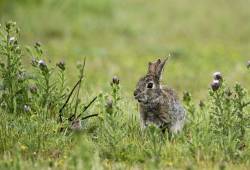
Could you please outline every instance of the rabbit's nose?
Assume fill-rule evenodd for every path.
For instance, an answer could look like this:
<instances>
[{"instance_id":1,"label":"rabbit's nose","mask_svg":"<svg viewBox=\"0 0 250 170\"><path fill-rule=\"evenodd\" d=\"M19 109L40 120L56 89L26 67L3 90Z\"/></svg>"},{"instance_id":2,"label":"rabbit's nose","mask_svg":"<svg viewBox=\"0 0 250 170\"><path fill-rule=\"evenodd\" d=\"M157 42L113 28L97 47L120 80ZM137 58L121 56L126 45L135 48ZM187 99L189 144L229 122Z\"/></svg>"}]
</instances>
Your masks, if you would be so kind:
<instances>
[{"instance_id":1,"label":"rabbit's nose","mask_svg":"<svg viewBox=\"0 0 250 170\"><path fill-rule=\"evenodd\" d=\"M138 95L139 91L140 90L135 90L134 93L134 97L136 97Z\"/></svg>"},{"instance_id":2,"label":"rabbit's nose","mask_svg":"<svg viewBox=\"0 0 250 170\"><path fill-rule=\"evenodd\" d=\"M137 96L138 92L136 91L134 91L134 97Z\"/></svg>"}]
</instances>

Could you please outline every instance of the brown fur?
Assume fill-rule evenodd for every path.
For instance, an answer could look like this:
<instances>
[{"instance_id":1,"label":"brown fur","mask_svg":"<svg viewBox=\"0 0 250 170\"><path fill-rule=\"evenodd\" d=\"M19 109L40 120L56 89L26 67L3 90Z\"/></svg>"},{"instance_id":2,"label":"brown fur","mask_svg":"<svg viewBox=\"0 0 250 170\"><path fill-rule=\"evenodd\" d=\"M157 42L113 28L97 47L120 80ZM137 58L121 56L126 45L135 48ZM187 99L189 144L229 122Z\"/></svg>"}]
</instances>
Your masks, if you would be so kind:
<instances>
[{"instance_id":1,"label":"brown fur","mask_svg":"<svg viewBox=\"0 0 250 170\"><path fill-rule=\"evenodd\" d=\"M143 127L147 126L149 123L153 123L164 130L166 129L172 133L176 133L181 130L184 124L185 118L185 111L181 105L177 96L175 92L171 89L162 86L160 82L161 77L162 73L166 60L162 60L158 59L157 61L149 63L147 75L140 79L137 85L136 89L134 93L135 98L138 100L140 107L140 114L142 122Z\"/></svg>"}]
</instances>

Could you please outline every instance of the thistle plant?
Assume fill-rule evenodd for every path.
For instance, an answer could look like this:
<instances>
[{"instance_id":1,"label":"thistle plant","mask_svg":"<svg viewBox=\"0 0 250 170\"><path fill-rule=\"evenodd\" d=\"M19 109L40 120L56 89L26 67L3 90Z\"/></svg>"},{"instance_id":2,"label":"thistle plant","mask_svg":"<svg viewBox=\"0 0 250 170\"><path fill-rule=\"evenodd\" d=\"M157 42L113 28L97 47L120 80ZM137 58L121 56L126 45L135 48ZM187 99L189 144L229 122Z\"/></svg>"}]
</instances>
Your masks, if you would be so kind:
<instances>
[{"instance_id":1,"label":"thistle plant","mask_svg":"<svg viewBox=\"0 0 250 170\"><path fill-rule=\"evenodd\" d=\"M22 65L21 60L23 53L19 43L19 30L16 26L16 22L9 22L5 24L4 28L1 28L0 35L0 57L1 61L0 66L0 72L2 80L1 81L1 92L0 101L1 107L5 110L10 113L17 113L24 112L24 106L29 103L28 94L27 90L28 86L27 82L28 80L28 76Z\"/></svg>"},{"instance_id":2,"label":"thistle plant","mask_svg":"<svg viewBox=\"0 0 250 170\"><path fill-rule=\"evenodd\" d=\"M118 113L122 111L119 106L119 101L121 100L120 93L120 81L118 77L116 76L115 75L112 79L111 84L110 82L111 88L111 98L109 100L113 103L112 106L112 110L113 114L120 114Z\"/></svg>"},{"instance_id":3,"label":"thistle plant","mask_svg":"<svg viewBox=\"0 0 250 170\"><path fill-rule=\"evenodd\" d=\"M121 114L122 111L120 107L119 101L121 100L120 91L120 81L118 77L116 76L114 76L111 81L110 84L110 89L108 93L100 93L99 98L99 105L101 109L100 111L104 118L105 117L110 116L114 117Z\"/></svg>"},{"instance_id":4,"label":"thistle plant","mask_svg":"<svg viewBox=\"0 0 250 170\"><path fill-rule=\"evenodd\" d=\"M61 61L56 64L56 65L59 71L58 76L59 83L57 88L58 88L59 95L63 98L64 98L66 94L65 93L66 89L66 85L65 81L66 83L65 74L66 66L64 65L66 65L64 61Z\"/></svg>"},{"instance_id":5,"label":"thistle plant","mask_svg":"<svg viewBox=\"0 0 250 170\"><path fill-rule=\"evenodd\" d=\"M58 95L59 91L58 91L57 87L60 81L53 79L53 77L55 73L55 68L49 66L47 62L44 59L44 53L41 44L41 43L36 42L38 43L35 43L33 48L27 48L28 52L32 58L31 64L32 64L34 70L32 74L33 76L31 81L32 85L30 89L31 94L31 98L36 102L33 102L33 109L37 111L41 108L43 108L47 114L49 113L53 115L58 106L59 101L61 101L61 100ZM60 93L62 94L65 92L61 91Z\"/></svg>"},{"instance_id":6,"label":"thistle plant","mask_svg":"<svg viewBox=\"0 0 250 170\"><path fill-rule=\"evenodd\" d=\"M247 108L250 104L250 101L246 90L238 83L231 87L227 85L220 71L213 74L213 78L209 92L208 100L204 100L199 103L199 109L195 106L190 93L186 92L184 94L183 100L185 104L187 112L187 122L185 130L184 128L185 135L183 139L188 142L188 147L190 151L195 159L201 159L197 155L197 150L199 150L207 155L210 160L221 159L224 161L233 160L241 160L247 152L248 128L249 128L250 116ZM224 156L220 155L221 150Z\"/></svg>"},{"instance_id":7,"label":"thistle plant","mask_svg":"<svg viewBox=\"0 0 250 170\"><path fill-rule=\"evenodd\" d=\"M209 91L210 102L209 111L210 118L209 119L209 125L211 132L212 138L214 138L220 146L219 147L224 150L225 154L231 157L239 157L238 153L240 150L244 150L245 140L246 129L249 127L250 118L246 108L250 103L248 98L246 90L238 83L232 88L226 86L225 82L219 81L219 85L215 87L212 86L212 90ZM227 143L233 141L233 144Z\"/></svg>"},{"instance_id":8,"label":"thistle plant","mask_svg":"<svg viewBox=\"0 0 250 170\"><path fill-rule=\"evenodd\" d=\"M126 125L125 125L123 120L122 111L120 107L120 103L119 103L121 99L120 94L120 81L118 77L114 76L111 81L110 84L110 88L108 92L106 93L101 93L98 97L98 104L100 116L100 124L99 131L97 131L97 132L100 137L100 142L103 141L107 142L107 150L105 149L102 154L107 155L114 157L121 157L122 152L123 152L119 146L120 146L121 142L125 137L127 135L126 131L117 131L117 129L121 129L125 128Z\"/></svg>"}]
</instances>

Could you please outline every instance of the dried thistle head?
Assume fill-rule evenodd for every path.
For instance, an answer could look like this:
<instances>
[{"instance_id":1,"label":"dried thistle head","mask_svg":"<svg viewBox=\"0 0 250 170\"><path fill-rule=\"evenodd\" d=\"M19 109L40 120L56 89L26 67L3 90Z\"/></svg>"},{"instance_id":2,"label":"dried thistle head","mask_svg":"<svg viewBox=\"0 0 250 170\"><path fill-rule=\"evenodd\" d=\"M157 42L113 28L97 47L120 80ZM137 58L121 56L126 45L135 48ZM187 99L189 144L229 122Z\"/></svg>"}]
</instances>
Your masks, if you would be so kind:
<instances>
[{"instance_id":1,"label":"dried thistle head","mask_svg":"<svg viewBox=\"0 0 250 170\"><path fill-rule=\"evenodd\" d=\"M63 72L65 69L65 62L63 61L61 61L57 63L56 66L62 70Z\"/></svg>"},{"instance_id":2,"label":"dried thistle head","mask_svg":"<svg viewBox=\"0 0 250 170\"><path fill-rule=\"evenodd\" d=\"M118 77L116 76L115 75L112 79L111 85L113 86L114 85L119 85L120 81Z\"/></svg>"},{"instance_id":3,"label":"dried thistle head","mask_svg":"<svg viewBox=\"0 0 250 170\"><path fill-rule=\"evenodd\" d=\"M216 91L220 88L221 84L219 80L213 80L212 84L211 82L211 87L213 91Z\"/></svg>"},{"instance_id":4,"label":"dried thistle head","mask_svg":"<svg viewBox=\"0 0 250 170\"><path fill-rule=\"evenodd\" d=\"M217 80L222 81L223 79L221 72L215 72L213 75L214 80Z\"/></svg>"},{"instance_id":5,"label":"dried thistle head","mask_svg":"<svg viewBox=\"0 0 250 170\"><path fill-rule=\"evenodd\" d=\"M39 68L43 71L47 72L48 70L47 64L46 64L44 60L39 60L38 63Z\"/></svg>"}]
</instances>

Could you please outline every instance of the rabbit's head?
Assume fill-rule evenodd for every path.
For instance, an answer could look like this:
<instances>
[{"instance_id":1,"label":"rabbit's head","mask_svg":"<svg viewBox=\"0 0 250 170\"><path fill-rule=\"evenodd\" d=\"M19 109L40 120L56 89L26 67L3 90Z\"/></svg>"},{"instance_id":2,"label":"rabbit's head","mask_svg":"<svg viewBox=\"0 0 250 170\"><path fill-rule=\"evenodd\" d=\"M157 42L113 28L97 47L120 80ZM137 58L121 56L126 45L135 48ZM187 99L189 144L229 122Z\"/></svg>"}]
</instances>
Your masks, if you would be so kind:
<instances>
[{"instance_id":1,"label":"rabbit's head","mask_svg":"<svg viewBox=\"0 0 250 170\"><path fill-rule=\"evenodd\" d=\"M163 60L159 59L157 61L153 62L149 62L148 69L148 74L147 72L146 76L142 77L137 84L136 90L134 92L134 96L136 100L138 100L139 103L144 104L149 104L156 100L160 97L162 92L161 89L160 81L162 72L167 59Z\"/></svg>"}]
</instances>

